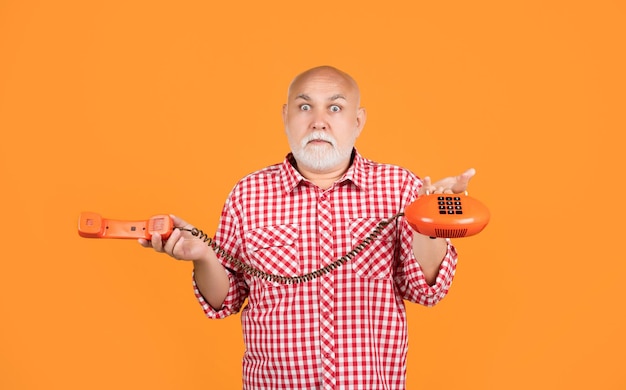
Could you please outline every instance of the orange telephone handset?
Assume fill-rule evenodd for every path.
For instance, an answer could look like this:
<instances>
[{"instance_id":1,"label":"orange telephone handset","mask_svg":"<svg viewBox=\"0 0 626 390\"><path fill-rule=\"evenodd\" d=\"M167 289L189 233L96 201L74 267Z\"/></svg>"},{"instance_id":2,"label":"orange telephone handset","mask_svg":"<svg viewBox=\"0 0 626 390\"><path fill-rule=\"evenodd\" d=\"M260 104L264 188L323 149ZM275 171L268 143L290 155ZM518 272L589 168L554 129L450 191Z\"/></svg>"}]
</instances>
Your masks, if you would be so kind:
<instances>
[{"instance_id":1,"label":"orange telephone handset","mask_svg":"<svg viewBox=\"0 0 626 390\"><path fill-rule=\"evenodd\" d=\"M486 206L477 200L465 194L427 194L419 197L405 208L405 217L410 226L417 232L431 237L452 238L467 237L481 232L489 222L490 214Z\"/></svg>"},{"instance_id":2,"label":"orange telephone handset","mask_svg":"<svg viewBox=\"0 0 626 390\"><path fill-rule=\"evenodd\" d=\"M107 219L103 218L100 214L92 212L82 212L79 217L78 224L78 232L81 237L90 238L112 238L133 239L142 238L150 240L153 233L159 233L165 239L169 237L174 227L172 219L169 215L157 215L153 216L147 220L133 221Z\"/></svg>"}]
</instances>

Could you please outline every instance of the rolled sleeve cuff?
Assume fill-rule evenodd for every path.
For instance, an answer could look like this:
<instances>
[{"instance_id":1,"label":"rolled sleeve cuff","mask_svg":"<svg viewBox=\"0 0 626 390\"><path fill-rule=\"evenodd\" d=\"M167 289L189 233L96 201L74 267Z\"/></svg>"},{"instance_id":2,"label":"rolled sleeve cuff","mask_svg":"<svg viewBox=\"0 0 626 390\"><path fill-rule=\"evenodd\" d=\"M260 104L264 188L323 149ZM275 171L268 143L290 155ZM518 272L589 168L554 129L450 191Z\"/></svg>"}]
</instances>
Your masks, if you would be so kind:
<instances>
[{"instance_id":1,"label":"rolled sleeve cuff","mask_svg":"<svg viewBox=\"0 0 626 390\"><path fill-rule=\"evenodd\" d=\"M414 278L408 278L414 282L408 282L414 287L408 289L414 293L409 293L408 300L427 306L433 306L443 299L447 295L453 281L456 269L457 261L457 254L455 248L448 239L446 253L439 268L435 283L433 285L429 285L422 270L417 261L413 259L416 267L414 275Z\"/></svg>"},{"instance_id":2,"label":"rolled sleeve cuff","mask_svg":"<svg viewBox=\"0 0 626 390\"><path fill-rule=\"evenodd\" d=\"M204 297L197 286L194 272L192 272L192 281L194 293L204 313L208 318L215 319L221 319L237 312L239 310L233 310L235 298L237 295L237 289L233 274L227 270L226 271L229 281L229 290L221 308L216 309L211 306Z\"/></svg>"}]
</instances>

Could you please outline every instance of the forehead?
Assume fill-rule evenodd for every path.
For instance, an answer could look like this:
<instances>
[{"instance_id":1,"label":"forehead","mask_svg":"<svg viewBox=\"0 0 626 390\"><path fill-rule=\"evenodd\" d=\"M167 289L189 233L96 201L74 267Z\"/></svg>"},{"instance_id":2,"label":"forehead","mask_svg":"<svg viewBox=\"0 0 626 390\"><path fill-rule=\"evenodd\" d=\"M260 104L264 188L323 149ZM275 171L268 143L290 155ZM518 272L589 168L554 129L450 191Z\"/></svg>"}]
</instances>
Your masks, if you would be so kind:
<instances>
[{"instance_id":1,"label":"forehead","mask_svg":"<svg viewBox=\"0 0 626 390\"><path fill-rule=\"evenodd\" d=\"M288 97L290 101L304 95L311 97L318 96L324 98L328 98L339 95L344 97L348 100L358 100L358 89L353 81L347 77L337 72L331 71L318 71L316 72L306 73L296 77L290 86Z\"/></svg>"}]
</instances>

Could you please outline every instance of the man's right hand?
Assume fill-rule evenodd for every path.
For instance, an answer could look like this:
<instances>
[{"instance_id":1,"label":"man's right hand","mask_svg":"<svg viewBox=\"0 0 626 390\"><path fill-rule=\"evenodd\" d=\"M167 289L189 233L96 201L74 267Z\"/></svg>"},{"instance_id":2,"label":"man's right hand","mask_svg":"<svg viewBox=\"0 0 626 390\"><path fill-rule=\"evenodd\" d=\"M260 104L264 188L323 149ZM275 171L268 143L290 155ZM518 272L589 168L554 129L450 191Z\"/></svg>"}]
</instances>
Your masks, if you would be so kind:
<instances>
[{"instance_id":1,"label":"man's right hand","mask_svg":"<svg viewBox=\"0 0 626 390\"><path fill-rule=\"evenodd\" d=\"M192 230L193 226L180 218L170 214L173 221L174 228L171 234L167 240L163 240L160 234L154 233L151 240L141 239L138 240L143 247L149 248L153 248L155 251L165 253L178 260L189 260L189 261L206 259L208 254L211 250L205 242L199 239L186 230ZM180 227L186 229L181 231Z\"/></svg>"}]
</instances>

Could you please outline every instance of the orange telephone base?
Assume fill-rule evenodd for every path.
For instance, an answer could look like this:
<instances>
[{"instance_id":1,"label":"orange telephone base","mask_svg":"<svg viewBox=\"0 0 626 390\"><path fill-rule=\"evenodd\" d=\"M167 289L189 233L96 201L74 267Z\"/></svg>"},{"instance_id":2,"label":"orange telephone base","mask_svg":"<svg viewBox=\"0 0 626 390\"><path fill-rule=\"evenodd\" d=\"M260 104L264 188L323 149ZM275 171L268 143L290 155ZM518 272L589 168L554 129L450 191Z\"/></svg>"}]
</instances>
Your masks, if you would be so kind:
<instances>
[{"instance_id":1,"label":"orange telephone base","mask_svg":"<svg viewBox=\"0 0 626 390\"><path fill-rule=\"evenodd\" d=\"M78 224L78 232L81 237L90 238L104 238L135 239L142 238L150 240L153 233L159 233L164 239L168 238L174 228L172 219L167 215L157 215L153 216L147 220L133 221L106 219L99 214L91 212L82 212L79 217Z\"/></svg>"},{"instance_id":2,"label":"orange telephone base","mask_svg":"<svg viewBox=\"0 0 626 390\"><path fill-rule=\"evenodd\" d=\"M417 232L431 237L452 238L467 237L481 232L489 222L490 214L486 206L477 200L465 194L432 194L420 196L405 208L405 217L410 226Z\"/></svg>"}]
</instances>

